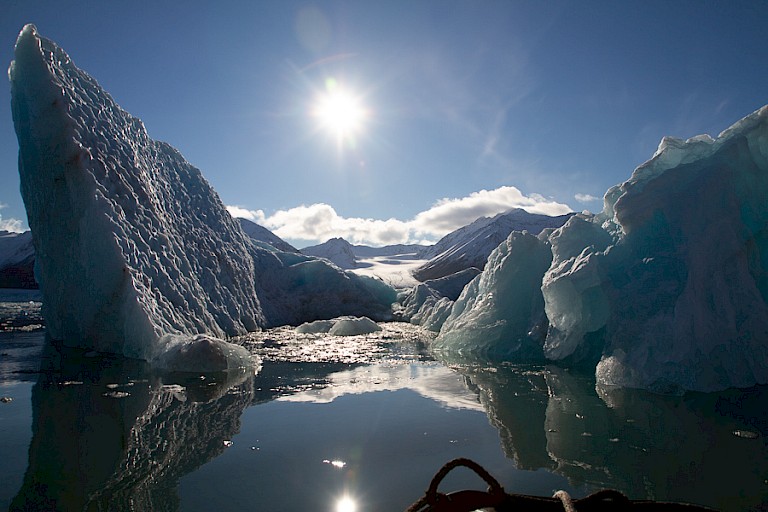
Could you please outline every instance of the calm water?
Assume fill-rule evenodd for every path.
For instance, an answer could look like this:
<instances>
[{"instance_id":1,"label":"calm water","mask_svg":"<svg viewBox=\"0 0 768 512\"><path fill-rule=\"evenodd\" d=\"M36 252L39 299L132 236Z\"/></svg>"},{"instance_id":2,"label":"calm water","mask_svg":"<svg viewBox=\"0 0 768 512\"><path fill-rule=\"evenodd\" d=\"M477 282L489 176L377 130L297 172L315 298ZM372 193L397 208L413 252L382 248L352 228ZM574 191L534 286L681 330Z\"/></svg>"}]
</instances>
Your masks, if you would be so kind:
<instances>
[{"instance_id":1,"label":"calm water","mask_svg":"<svg viewBox=\"0 0 768 512\"><path fill-rule=\"evenodd\" d=\"M43 331L0 332L0 395L14 399L0 407L0 508L44 509L54 503L62 510L227 510L239 507L251 510L335 510L344 496L357 504L357 510L402 510L421 496L440 465L457 456L469 457L483 464L510 492L547 495L562 487L578 497L601 487L618 488L632 497L691 501L728 510L759 509L768 499L768 393L764 388L667 398L642 392L596 390L592 378L555 367L447 368L429 359L420 344L418 331L394 324L375 337L342 339L292 336L288 331L276 331L248 339L246 344L265 359L258 375L155 375L140 363L71 353L65 363L53 352L43 348ZM469 471L457 471L443 484L442 491L484 487Z\"/></svg>"}]
</instances>

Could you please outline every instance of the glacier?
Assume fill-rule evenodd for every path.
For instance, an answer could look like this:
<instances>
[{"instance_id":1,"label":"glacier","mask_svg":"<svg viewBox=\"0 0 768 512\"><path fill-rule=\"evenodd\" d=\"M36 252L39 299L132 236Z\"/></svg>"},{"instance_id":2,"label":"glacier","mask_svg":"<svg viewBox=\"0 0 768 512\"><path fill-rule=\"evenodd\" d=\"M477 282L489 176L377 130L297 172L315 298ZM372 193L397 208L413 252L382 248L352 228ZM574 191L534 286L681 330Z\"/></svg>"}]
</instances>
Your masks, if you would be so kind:
<instances>
[{"instance_id":1,"label":"glacier","mask_svg":"<svg viewBox=\"0 0 768 512\"><path fill-rule=\"evenodd\" d=\"M43 296L43 312L49 336L65 345L151 361L162 367L194 370L207 357L220 370L253 363L246 352L222 339L266 327L345 315L365 314L375 319L387 318L396 292L376 280L349 274L321 260L281 251L268 244L253 243L231 216L199 170L187 162L173 146L150 138L142 122L119 107L91 76L76 67L68 55L53 42L38 35L34 25L26 25L19 35L10 69L13 118L19 144L19 169L22 194L32 234L35 256L35 274Z\"/></svg>"},{"instance_id":2,"label":"glacier","mask_svg":"<svg viewBox=\"0 0 768 512\"><path fill-rule=\"evenodd\" d=\"M599 385L642 388L672 394L687 390L710 391L768 383L768 149L768 105L742 119L715 138L704 135L685 140L665 137L650 160L636 168L628 180L606 191L602 213L573 215L561 228L544 230L538 237L515 231L491 253L484 271L470 282L455 303L440 303L442 322L432 348L448 360L480 358L548 361L594 369ZM419 313L430 318L431 310Z\"/></svg>"}]
</instances>

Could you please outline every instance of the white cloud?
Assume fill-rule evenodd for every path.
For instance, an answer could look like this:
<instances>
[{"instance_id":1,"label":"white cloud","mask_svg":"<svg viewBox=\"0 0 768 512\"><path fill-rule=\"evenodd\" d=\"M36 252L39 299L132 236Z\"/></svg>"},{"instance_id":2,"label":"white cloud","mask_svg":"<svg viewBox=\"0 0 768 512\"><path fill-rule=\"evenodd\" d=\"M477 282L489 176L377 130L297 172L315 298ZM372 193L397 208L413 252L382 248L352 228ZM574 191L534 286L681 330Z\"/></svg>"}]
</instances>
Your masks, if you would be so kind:
<instances>
[{"instance_id":1,"label":"white cloud","mask_svg":"<svg viewBox=\"0 0 768 512\"><path fill-rule=\"evenodd\" d=\"M12 218L4 219L0 215L0 231L6 231L20 233L25 231L24 224L22 220Z\"/></svg>"},{"instance_id":2,"label":"white cloud","mask_svg":"<svg viewBox=\"0 0 768 512\"><path fill-rule=\"evenodd\" d=\"M0 214L0 231L4 231L15 232L20 233L25 231L24 222L18 219L13 218L5 219L4 220ZM8 207L9 206L5 203L0 202L0 210Z\"/></svg>"},{"instance_id":3,"label":"white cloud","mask_svg":"<svg viewBox=\"0 0 768 512\"><path fill-rule=\"evenodd\" d=\"M515 187L505 186L492 190L480 190L462 198L445 198L438 201L429 209L416 215L412 222L416 228L426 233L432 233L440 236L468 224L482 216L492 216L513 208L522 208L532 213L537 213L549 215L559 215L571 212L571 207L548 200L537 194L525 196Z\"/></svg>"},{"instance_id":4,"label":"white cloud","mask_svg":"<svg viewBox=\"0 0 768 512\"><path fill-rule=\"evenodd\" d=\"M601 200L601 198L588 194L584 194L578 193L573 197L579 202L583 203L587 203Z\"/></svg>"},{"instance_id":5,"label":"white cloud","mask_svg":"<svg viewBox=\"0 0 768 512\"><path fill-rule=\"evenodd\" d=\"M263 225L265 221L265 213L261 210L251 210L237 206L226 206L227 209L231 216L235 218L244 218L258 224Z\"/></svg>"},{"instance_id":6,"label":"white cloud","mask_svg":"<svg viewBox=\"0 0 768 512\"><path fill-rule=\"evenodd\" d=\"M524 195L517 188L506 186L491 190L482 190L461 198L442 198L428 210L418 213L413 219L405 221L393 218L385 220L340 216L331 205L323 203L303 205L285 210L279 210L268 216L261 210L253 210L236 206L227 206L228 211L235 217L243 217L265 226L282 238L294 241L305 241L310 244L323 242L334 237L341 237L354 244L381 245L435 241L446 234L483 216L491 216L515 208L522 208L532 213L559 215L572 212L570 207L537 194Z\"/></svg>"}]
</instances>

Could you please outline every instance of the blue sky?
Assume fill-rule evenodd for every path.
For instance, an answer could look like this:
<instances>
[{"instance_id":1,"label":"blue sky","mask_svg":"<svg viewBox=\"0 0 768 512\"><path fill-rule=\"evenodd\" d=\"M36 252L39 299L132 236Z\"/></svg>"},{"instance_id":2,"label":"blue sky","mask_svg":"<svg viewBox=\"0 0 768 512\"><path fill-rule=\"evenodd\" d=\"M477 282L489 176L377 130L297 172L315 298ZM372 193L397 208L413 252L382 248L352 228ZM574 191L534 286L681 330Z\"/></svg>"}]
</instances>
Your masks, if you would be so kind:
<instances>
[{"instance_id":1,"label":"blue sky","mask_svg":"<svg viewBox=\"0 0 768 512\"><path fill-rule=\"evenodd\" d=\"M25 23L34 22L42 35L57 42L129 112L142 119L152 137L169 142L202 171L227 205L302 247L335 236L373 245L433 239L480 216L517 206L553 214L571 210L602 210L602 194L652 155L663 135L687 138L702 133L716 134L768 102L768 46L765 42L768 2L650 1L315 1L68 1L0 0L0 62L8 66L17 34ZM0 226L26 228L26 217L18 188L17 143L11 119L9 84L3 79L0 86ZM359 97L368 114L359 132L341 145L311 114L329 78Z\"/></svg>"}]
</instances>

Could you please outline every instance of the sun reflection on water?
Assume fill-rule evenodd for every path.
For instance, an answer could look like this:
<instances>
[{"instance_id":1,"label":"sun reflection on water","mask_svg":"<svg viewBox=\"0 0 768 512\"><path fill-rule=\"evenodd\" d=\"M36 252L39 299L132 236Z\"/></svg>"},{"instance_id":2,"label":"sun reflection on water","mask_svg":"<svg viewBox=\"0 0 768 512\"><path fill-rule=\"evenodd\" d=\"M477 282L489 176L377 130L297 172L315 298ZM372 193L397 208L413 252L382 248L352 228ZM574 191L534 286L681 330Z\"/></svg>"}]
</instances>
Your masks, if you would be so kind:
<instances>
[{"instance_id":1,"label":"sun reflection on water","mask_svg":"<svg viewBox=\"0 0 768 512\"><path fill-rule=\"evenodd\" d=\"M357 504L355 500L351 497L347 495L343 495L336 503L335 512L357 512Z\"/></svg>"}]
</instances>

